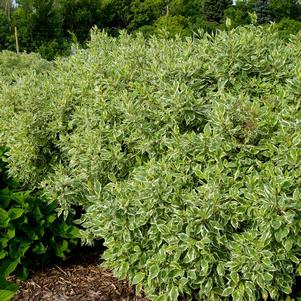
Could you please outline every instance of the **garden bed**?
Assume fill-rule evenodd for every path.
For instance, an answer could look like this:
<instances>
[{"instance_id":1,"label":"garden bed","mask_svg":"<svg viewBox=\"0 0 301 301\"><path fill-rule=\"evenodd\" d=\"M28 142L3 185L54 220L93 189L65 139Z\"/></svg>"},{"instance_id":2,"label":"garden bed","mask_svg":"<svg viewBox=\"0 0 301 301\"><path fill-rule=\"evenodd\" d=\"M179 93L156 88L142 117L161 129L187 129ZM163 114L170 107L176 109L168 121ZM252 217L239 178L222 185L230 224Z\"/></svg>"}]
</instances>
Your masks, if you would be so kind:
<instances>
[{"instance_id":1,"label":"garden bed","mask_svg":"<svg viewBox=\"0 0 301 301\"><path fill-rule=\"evenodd\" d=\"M75 258L72 258L60 264L54 264L45 268L33 272L32 276L27 281L19 282L20 290L18 294L14 297L13 301L36 301L40 300L47 301L81 300L90 301L120 301L124 300L133 301L147 301L144 298L135 296L133 288L130 287L127 281L119 281L114 277L110 271L103 270L99 266L99 250L89 249L84 248L83 250L78 252Z\"/></svg>"}]
</instances>

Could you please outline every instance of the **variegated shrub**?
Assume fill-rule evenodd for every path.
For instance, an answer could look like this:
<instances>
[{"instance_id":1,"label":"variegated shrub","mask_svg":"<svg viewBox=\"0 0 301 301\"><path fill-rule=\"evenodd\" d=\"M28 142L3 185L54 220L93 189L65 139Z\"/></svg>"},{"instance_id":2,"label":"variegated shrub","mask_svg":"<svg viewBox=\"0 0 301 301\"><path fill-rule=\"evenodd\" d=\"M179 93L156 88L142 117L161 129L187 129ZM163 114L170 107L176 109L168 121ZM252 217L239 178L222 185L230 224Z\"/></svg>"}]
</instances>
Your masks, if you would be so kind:
<instances>
[{"instance_id":1,"label":"variegated shrub","mask_svg":"<svg viewBox=\"0 0 301 301\"><path fill-rule=\"evenodd\" d=\"M284 43L270 29L250 26L220 33L213 37L202 33L197 37L185 40L175 39L132 37L122 33L119 38L112 38L103 33L94 32L88 50L80 50L71 58L58 60L54 69L49 74L33 75L13 86L2 87L0 124L2 131L0 141L10 147L9 160L10 173L35 187L43 187L50 201L55 200L60 203L59 213L68 214L74 205L83 206L84 239L90 241L96 238L104 238L107 249L103 256L105 266L113 269L120 278L128 278L151 299L156 301L175 300L181 295L207 301L230 300L256 300L260 297L278 299L281 295L290 293L296 276L300 272L301 246L300 227L301 223L301 42L297 39Z\"/></svg>"}]
</instances>

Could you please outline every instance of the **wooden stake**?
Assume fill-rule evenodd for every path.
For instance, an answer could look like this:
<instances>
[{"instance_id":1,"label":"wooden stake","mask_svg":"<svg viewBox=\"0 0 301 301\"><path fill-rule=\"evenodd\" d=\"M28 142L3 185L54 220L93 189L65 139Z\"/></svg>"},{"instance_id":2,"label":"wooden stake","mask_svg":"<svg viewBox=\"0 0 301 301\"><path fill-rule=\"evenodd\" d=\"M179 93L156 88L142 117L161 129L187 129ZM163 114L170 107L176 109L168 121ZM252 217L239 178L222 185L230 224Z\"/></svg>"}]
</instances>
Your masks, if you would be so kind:
<instances>
[{"instance_id":1,"label":"wooden stake","mask_svg":"<svg viewBox=\"0 0 301 301\"><path fill-rule=\"evenodd\" d=\"M18 36L17 27L15 27L15 35L16 47L16 51L18 55L19 53L19 47Z\"/></svg>"}]
</instances>

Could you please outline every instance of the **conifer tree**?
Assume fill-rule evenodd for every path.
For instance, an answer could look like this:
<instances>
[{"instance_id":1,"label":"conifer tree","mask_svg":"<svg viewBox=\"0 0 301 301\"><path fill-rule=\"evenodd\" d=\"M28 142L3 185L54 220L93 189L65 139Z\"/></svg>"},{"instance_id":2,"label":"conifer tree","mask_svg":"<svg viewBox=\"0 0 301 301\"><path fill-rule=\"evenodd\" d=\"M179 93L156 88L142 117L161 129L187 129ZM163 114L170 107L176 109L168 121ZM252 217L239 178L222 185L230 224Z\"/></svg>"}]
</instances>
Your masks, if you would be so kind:
<instances>
[{"instance_id":1,"label":"conifer tree","mask_svg":"<svg viewBox=\"0 0 301 301\"><path fill-rule=\"evenodd\" d=\"M219 1L213 0L204 0L203 7L203 13L204 17L207 21L214 22L218 22L218 23L222 20L224 13L224 12L228 7L232 5L232 1L230 0L217 0Z\"/></svg>"},{"instance_id":2,"label":"conifer tree","mask_svg":"<svg viewBox=\"0 0 301 301\"><path fill-rule=\"evenodd\" d=\"M257 16L257 20L258 24L262 24L267 23L271 21L271 14L269 6L269 0L257 0L254 6L254 11L255 11Z\"/></svg>"}]
</instances>

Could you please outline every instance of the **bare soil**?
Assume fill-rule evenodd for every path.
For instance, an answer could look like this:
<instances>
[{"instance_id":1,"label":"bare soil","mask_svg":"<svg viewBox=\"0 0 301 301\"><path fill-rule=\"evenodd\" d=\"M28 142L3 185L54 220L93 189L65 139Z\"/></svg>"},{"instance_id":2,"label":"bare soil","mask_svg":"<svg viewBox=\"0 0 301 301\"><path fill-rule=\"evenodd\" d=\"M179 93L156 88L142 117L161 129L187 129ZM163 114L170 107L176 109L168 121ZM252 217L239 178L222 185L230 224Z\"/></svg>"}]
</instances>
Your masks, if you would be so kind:
<instances>
[{"instance_id":1,"label":"bare soil","mask_svg":"<svg viewBox=\"0 0 301 301\"><path fill-rule=\"evenodd\" d=\"M77 252L76 256L60 264L55 264L48 266L42 270L32 271L32 276L26 281L17 281L20 286L20 290L13 300L14 301L104 301L148 301L141 296L136 296L132 287L130 287L127 281L119 281L114 277L110 271L103 270L99 267L101 250L89 249L82 249Z\"/></svg>"}]
</instances>

